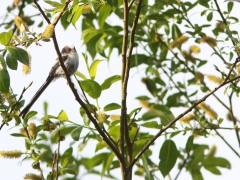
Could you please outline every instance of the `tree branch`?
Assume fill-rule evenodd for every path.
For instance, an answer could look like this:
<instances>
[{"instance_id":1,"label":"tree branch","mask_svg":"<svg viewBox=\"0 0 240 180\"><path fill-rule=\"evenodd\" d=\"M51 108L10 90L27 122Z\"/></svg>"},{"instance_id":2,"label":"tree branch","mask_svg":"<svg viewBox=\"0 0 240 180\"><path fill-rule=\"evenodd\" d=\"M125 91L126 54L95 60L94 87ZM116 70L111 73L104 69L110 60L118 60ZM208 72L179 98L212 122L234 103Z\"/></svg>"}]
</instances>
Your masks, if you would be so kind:
<instances>
[{"instance_id":1,"label":"tree branch","mask_svg":"<svg viewBox=\"0 0 240 180\"><path fill-rule=\"evenodd\" d=\"M174 124L182 117L188 113L199 104L204 101L210 96L216 92L219 89L227 84L239 79L240 79L240 75L232 79L224 82L217 87L195 103L183 113L181 114L176 118L172 121L155 135L155 137L149 141L146 145L136 156L127 169L127 171L131 170L132 167L135 163L141 156L149 147L150 145L154 143L157 138L161 136L163 132L164 132L168 129Z\"/></svg>"},{"instance_id":2,"label":"tree branch","mask_svg":"<svg viewBox=\"0 0 240 180\"><path fill-rule=\"evenodd\" d=\"M142 0L138 0L136 12L135 18L134 18L132 27L130 35L130 39L129 46L126 59L125 72L125 73L122 86L123 90L124 100L122 105L125 110L124 114L121 114L125 116L124 126L124 130L125 138L128 150L128 162L130 163L132 160L132 148L133 144L131 142L129 135L128 125L127 118L127 107L126 103L127 99L127 88L129 76L130 68L130 63L133 49L134 45L134 41L136 29L138 22L141 10L141 8ZM131 176L131 174L133 173L129 172L129 176ZM130 180L130 177L129 178Z\"/></svg>"},{"instance_id":3,"label":"tree branch","mask_svg":"<svg viewBox=\"0 0 240 180\"><path fill-rule=\"evenodd\" d=\"M122 53L121 51L122 57L122 68L121 77L122 77L121 81L122 89L121 94L122 100L121 104L122 104L121 110L120 127L120 140L119 138L120 144L120 151L122 155L122 162L120 163L122 174L122 179L126 179L125 168L125 162L124 155L125 157L124 149L125 139L124 141L125 127L125 123L127 120L126 111L127 113L126 100L126 96L124 92L124 85L123 85L125 80L126 62L126 57L128 41L128 17L129 13L128 8L128 0L123 0L124 11L123 26L123 31L124 31L122 43Z\"/></svg>"},{"instance_id":4,"label":"tree branch","mask_svg":"<svg viewBox=\"0 0 240 180\"><path fill-rule=\"evenodd\" d=\"M74 95L76 100L82 107L85 111L88 117L94 125L98 132L99 132L103 139L109 146L116 155L120 162L122 161L121 155L117 148L114 145L108 138L99 125L97 121L91 114L86 105L81 99L78 94L77 90L75 89L70 77L67 72L67 70L62 59L61 52L60 52L56 36L55 31L54 31L52 37L55 49L58 56L59 62L64 72L69 86L71 90ZM49 24L51 23L49 19L48 19L43 11L36 1L37 0L34 0L34 2L45 19ZM68 6L64 6L65 10L67 7ZM71 0L67 1L70 2L71 2Z\"/></svg>"},{"instance_id":5,"label":"tree branch","mask_svg":"<svg viewBox=\"0 0 240 180\"><path fill-rule=\"evenodd\" d=\"M36 0L33 0L34 4L35 4L42 15L48 24L51 24L51 22L44 12L40 6L37 2Z\"/></svg>"}]
</instances>

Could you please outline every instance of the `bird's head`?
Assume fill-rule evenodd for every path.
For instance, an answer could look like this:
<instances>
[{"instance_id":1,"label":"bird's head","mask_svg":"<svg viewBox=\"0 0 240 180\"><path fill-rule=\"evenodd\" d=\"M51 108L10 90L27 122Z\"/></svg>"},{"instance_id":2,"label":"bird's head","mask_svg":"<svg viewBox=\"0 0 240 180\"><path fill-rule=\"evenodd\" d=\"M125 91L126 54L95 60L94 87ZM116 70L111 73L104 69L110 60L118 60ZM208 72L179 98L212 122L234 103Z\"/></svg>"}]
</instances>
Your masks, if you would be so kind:
<instances>
[{"instance_id":1,"label":"bird's head","mask_svg":"<svg viewBox=\"0 0 240 180\"><path fill-rule=\"evenodd\" d=\"M69 54L73 52L76 52L75 46L71 44L68 45L67 45L62 49L61 53L64 54Z\"/></svg>"}]
</instances>

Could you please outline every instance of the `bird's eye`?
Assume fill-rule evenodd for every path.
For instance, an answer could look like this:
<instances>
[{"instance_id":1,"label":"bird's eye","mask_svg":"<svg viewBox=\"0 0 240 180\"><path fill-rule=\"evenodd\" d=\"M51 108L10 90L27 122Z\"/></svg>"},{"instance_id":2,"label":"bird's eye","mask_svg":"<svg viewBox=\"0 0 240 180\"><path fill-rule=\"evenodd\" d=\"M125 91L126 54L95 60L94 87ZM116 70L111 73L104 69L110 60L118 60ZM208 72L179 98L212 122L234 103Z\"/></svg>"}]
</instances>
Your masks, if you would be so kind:
<instances>
[{"instance_id":1,"label":"bird's eye","mask_svg":"<svg viewBox=\"0 0 240 180\"><path fill-rule=\"evenodd\" d=\"M71 50L71 48L68 48L69 53Z\"/></svg>"}]
</instances>

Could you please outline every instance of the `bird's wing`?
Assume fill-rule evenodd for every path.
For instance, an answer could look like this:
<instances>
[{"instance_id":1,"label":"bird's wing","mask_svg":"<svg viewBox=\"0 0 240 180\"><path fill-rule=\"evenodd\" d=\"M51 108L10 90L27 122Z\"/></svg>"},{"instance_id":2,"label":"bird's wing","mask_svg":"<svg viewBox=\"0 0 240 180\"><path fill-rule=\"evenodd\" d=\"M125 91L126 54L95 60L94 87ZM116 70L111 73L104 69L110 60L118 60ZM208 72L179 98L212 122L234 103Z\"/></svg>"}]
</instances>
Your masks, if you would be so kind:
<instances>
[{"instance_id":1,"label":"bird's wing","mask_svg":"<svg viewBox=\"0 0 240 180\"><path fill-rule=\"evenodd\" d=\"M49 76L50 76L54 75L56 71L59 67L60 66L58 58L57 58L55 63L51 70L50 69ZM62 55L62 59L64 63L68 58L68 55Z\"/></svg>"}]
</instances>

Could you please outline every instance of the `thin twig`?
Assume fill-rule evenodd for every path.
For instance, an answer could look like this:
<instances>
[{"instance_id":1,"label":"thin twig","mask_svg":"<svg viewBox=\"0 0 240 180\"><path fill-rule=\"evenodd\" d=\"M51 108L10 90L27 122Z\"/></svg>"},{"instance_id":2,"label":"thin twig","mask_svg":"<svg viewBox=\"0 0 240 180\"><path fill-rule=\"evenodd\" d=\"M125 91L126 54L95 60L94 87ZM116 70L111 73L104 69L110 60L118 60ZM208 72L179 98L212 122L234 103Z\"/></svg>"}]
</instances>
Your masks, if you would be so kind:
<instances>
[{"instance_id":1,"label":"thin twig","mask_svg":"<svg viewBox=\"0 0 240 180\"><path fill-rule=\"evenodd\" d=\"M42 179L43 180L45 180L42 169L41 170L41 166L38 170L40 171L40 175Z\"/></svg>"},{"instance_id":2,"label":"thin twig","mask_svg":"<svg viewBox=\"0 0 240 180\"><path fill-rule=\"evenodd\" d=\"M179 176L182 170L185 166L187 162L187 160L189 157L189 155L187 155L186 159L185 157L183 162L184 163L182 163L176 176L174 179L174 180L178 180L177 179Z\"/></svg>"},{"instance_id":3,"label":"thin twig","mask_svg":"<svg viewBox=\"0 0 240 180\"><path fill-rule=\"evenodd\" d=\"M60 19L63 13L64 13L70 2L72 2L72 0L68 0L68 2L67 0L64 6L58 16L55 20L53 24L55 27L56 25Z\"/></svg>"},{"instance_id":4,"label":"thin twig","mask_svg":"<svg viewBox=\"0 0 240 180\"><path fill-rule=\"evenodd\" d=\"M128 5L128 9L130 10L135 0L131 0L129 4Z\"/></svg>"},{"instance_id":5,"label":"thin twig","mask_svg":"<svg viewBox=\"0 0 240 180\"><path fill-rule=\"evenodd\" d=\"M237 57L234 63L231 67L224 81L230 80L229 79L229 78L233 70L236 65L240 60L239 56L238 59Z\"/></svg>"},{"instance_id":6,"label":"thin twig","mask_svg":"<svg viewBox=\"0 0 240 180\"><path fill-rule=\"evenodd\" d=\"M140 127L138 127L132 142L132 146L136 140L138 133L140 129Z\"/></svg>"},{"instance_id":7,"label":"thin twig","mask_svg":"<svg viewBox=\"0 0 240 180\"><path fill-rule=\"evenodd\" d=\"M57 154L56 156L56 151L55 151L52 164L51 167L52 168L51 175L51 180L53 180L55 169L54 171L55 167L56 158Z\"/></svg>"},{"instance_id":8,"label":"thin twig","mask_svg":"<svg viewBox=\"0 0 240 180\"><path fill-rule=\"evenodd\" d=\"M44 12L40 6L37 2L36 0L33 0L34 4L35 4L42 15L48 24L51 24L51 22Z\"/></svg>"},{"instance_id":9,"label":"thin twig","mask_svg":"<svg viewBox=\"0 0 240 180\"><path fill-rule=\"evenodd\" d=\"M237 121L234 115L233 111L232 102L232 98L233 92L232 92L229 97L230 110L229 111L231 117L233 122L234 127L238 126L237 125ZM240 148L240 141L239 132L237 128L235 128L235 131L238 143L238 144Z\"/></svg>"},{"instance_id":10,"label":"thin twig","mask_svg":"<svg viewBox=\"0 0 240 180\"><path fill-rule=\"evenodd\" d=\"M226 139L216 130L215 131L216 133L227 145L238 157L239 158L240 158L240 154L226 141L228 140L224 140Z\"/></svg>"}]
</instances>

